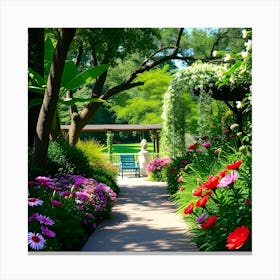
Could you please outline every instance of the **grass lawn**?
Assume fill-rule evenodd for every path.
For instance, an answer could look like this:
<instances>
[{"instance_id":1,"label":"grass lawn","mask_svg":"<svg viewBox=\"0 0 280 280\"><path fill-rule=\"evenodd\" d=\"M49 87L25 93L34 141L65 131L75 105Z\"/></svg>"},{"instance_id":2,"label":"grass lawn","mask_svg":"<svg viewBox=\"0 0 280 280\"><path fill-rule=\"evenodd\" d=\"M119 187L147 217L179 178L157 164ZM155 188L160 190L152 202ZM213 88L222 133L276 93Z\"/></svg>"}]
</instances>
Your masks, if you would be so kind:
<instances>
[{"instance_id":1,"label":"grass lawn","mask_svg":"<svg viewBox=\"0 0 280 280\"><path fill-rule=\"evenodd\" d=\"M131 143L129 144L113 144L113 153L118 153L122 154L127 153L137 153L141 151L140 143ZM151 153L153 153L153 143L151 142L148 143L148 148L147 150ZM104 151L107 152L107 149Z\"/></svg>"}]
</instances>

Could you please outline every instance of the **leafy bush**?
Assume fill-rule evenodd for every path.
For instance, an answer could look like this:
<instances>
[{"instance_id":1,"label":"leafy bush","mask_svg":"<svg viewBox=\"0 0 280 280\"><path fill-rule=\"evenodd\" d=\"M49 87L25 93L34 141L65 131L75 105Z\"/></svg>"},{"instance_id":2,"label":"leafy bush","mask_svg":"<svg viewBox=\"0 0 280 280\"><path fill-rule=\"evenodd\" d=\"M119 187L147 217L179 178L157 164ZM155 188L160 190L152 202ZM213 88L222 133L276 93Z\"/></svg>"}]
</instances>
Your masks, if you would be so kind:
<instances>
[{"instance_id":1,"label":"leafy bush","mask_svg":"<svg viewBox=\"0 0 280 280\"><path fill-rule=\"evenodd\" d=\"M104 150L107 148L92 138L91 140L86 140L80 141L77 143L77 147L82 150L87 157L88 157L90 165L93 166L98 166L106 170L106 174L110 174L113 178L116 178L118 173L118 168L113 165L108 159L108 158L107 154L104 154Z\"/></svg>"},{"instance_id":2,"label":"leafy bush","mask_svg":"<svg viewBox=\"0 0 280 280\"><path fill-rule=\"evenodd\" d=\"M52 141L49 143L48 154L48 159L47 174L55 177L64 174L82 174L91 178L92 174L92 170L87 157L81 150L76 147L71 145L67 142L63 140L58 141Z\"/></svg>"},{"instance_id":3,"label":"leafy bush","mask_svg":"<svg viewBox=\"0 0 280 280\"><path fill-rule=\"evenodd\" d=\"M193 157L193 152L191 151L186 151L182 156L175 158L177 159L172 159L168 166L167 167L167 192L172 195L176 193L182 185L183 184L182 179L182 172L187 170L187 165L192 161Z\"/></svg>"},{"instance_id":4,"label":"leafy bush","mask_svg":"<svg viewBox=\"0 0 280 280\"><path fill-rule=\"evenodd\" d=\"M28 242L30 250L44 250L48 251L61 250L72 250L79 249L86 237L88 236L101 220L109 216L112 208L115 203L117 196L110 187L91 178L86 178L80 175L67 175L56 178L46 177L38 177L33 181L29 182L29 189L28 206L29 204Z\"/></svg>"}]
</instances>

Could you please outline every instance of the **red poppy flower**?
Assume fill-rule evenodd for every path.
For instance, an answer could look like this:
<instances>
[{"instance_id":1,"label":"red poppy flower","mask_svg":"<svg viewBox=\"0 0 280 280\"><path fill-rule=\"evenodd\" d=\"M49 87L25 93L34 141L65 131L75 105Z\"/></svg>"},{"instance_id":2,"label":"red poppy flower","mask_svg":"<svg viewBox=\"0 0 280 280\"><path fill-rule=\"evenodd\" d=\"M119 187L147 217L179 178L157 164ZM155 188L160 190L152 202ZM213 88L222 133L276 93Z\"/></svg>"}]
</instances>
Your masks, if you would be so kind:
<instances>
[{"instance_id":1,"label":"red poppy flower","mask_svg":"<svg viewBox=\"0 0 280 280\"><path fill-rule=\"evenodd\" d=\"M226 169L224 170L220 172L219 172L217 176L220 176L221 178L225 176L228 170Z\"/></svg>"},{"instance_id":2,"label":"red poppy flower","mask_svg":"<svg viewBox=\"0 0 280 280\"><path fill-rule=\"evenodd\" d=\"M216 222L217 218L217 215L212 215L214 216L211 216L207 219L205 223L201 224L201 228L204 229L212 227Z\"/></svg>"},{"instance_id":3,"label":"red poppy flower","mask_svg":"<svg viewBox=\"0 0 280 280\"><path fill-rule=\"evenodd\" d=\"M237 160L237 161L233 163L226 166L228 170L229 169L233 169L232 170L238 169L241 164L242 164L242 160Z\"/></svg>"},{"instance_id":4,"label":"red poppy flower","mask_svg":"<svg viewBox=\"0 0 280 280\"><path fill-rule=\"evenodd\" d=\"M193 202L191 203L185 208L184 213L185 214L191 214L193 212L194 204Z\"/></svg>"},{"instance_id":5,"label":"red poppy flower","mask_svg":"<svg viewBox=\"0 0 280 280\"><path fill-rule=\"evenodd\" d=\"M198 207L202 207L203 208L206 204L208 201L208 197L210 196L206 195L204 196L197 201L196 206Z\"/></svg>"},{"instance_id":6,"label":"red poppy flower","mask_svg":"<svg viewBox=\"0 0 280 280\"><path fill-rule=\"evenodd\" d=\"M191 145L187 148L190 150L194 150L198 147L198 143L195 143Z\"/></svg>"},{"instance_id":7,"label":"red poppy flower","mask_svg":"<svg viewBox=\"0 0 280 280\"><path fill-rule=\"evenodd\" d=\"M207 181L203 184L204 188L209 189L215 189L219 183L219 182L220 177L218 176L212 177L211 175L208 177L208 181Z\"/></svg>"},{"instance_id":8,"label":"red poppy flower","mask_svg":"<svg viewBox=\"0 0 280 280\"><path fill-rule=\"evenodd\" d=\"M192 194L195 196L201 196L203 191L203 187L200 186L198 189L192 191Z\"/></svg>"},{"instance_id":9,"label":"red poppy flower","mask_svg":"<svg viewBox=\"0 0 280 280\"><path fill-rule=\"evenodd\" d=\"M242 225L243 226L238 227L232 232L228 235L226 248L227 247L230 250L238 249L242 247L246 241L249 235L249 230L246 226Z\"/></svg>"}]
</instances>

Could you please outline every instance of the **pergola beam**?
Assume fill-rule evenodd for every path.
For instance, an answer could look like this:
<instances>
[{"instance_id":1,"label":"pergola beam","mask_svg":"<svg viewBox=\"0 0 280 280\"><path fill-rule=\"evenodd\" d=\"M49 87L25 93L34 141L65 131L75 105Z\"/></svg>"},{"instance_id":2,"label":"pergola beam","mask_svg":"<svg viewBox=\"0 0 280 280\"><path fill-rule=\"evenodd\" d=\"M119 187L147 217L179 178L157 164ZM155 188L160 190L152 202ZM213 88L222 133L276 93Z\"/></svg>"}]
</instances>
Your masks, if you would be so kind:
<instances>
[{"instance_id":1,"label":"pergola beam","mask_svg":"<svg viewBox=\"0 0 280 280\"><path fill-rule=\"evenodd\" d=\"M158 131L162 129L162 125L156 124L149 124L145 125L139 124L87 124L82 130L82 132L105 132L109 131L113 132L126 131L154 131L154 152L159 153L159 135ZM70 125L61 125L61 130L67 131L70 129Z\"/></svg>"}]
</instances>

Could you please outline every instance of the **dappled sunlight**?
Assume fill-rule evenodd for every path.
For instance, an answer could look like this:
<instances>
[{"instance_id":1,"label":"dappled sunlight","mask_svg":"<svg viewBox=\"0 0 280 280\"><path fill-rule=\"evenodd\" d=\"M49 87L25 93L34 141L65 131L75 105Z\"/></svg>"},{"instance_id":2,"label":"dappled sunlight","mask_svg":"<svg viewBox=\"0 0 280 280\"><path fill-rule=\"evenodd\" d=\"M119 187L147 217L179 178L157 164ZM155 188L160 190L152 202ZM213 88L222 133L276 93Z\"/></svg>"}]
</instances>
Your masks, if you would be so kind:
<instances>
[{"instance_id":1,"label":"dappled sunlight","mask_svg":"<svg viewBox=\"0 0 280 280\"><path fill-rule=\"evenodd\" d=\"M126 251L133 252L138 252L175 251L182 252L197 251L196 246L188 243L192 237L187 232L187 226L182 217L176 214L176 207L168 198L166 191L166 183L151 182L144 178L124 178L120 185L121 193L115 206L112 212L112 218L103 221L92 235L84 246L83 251L91 251L122 252ZM124 185L125 181L128 184Z\"/></svg>"}]
</instances>

